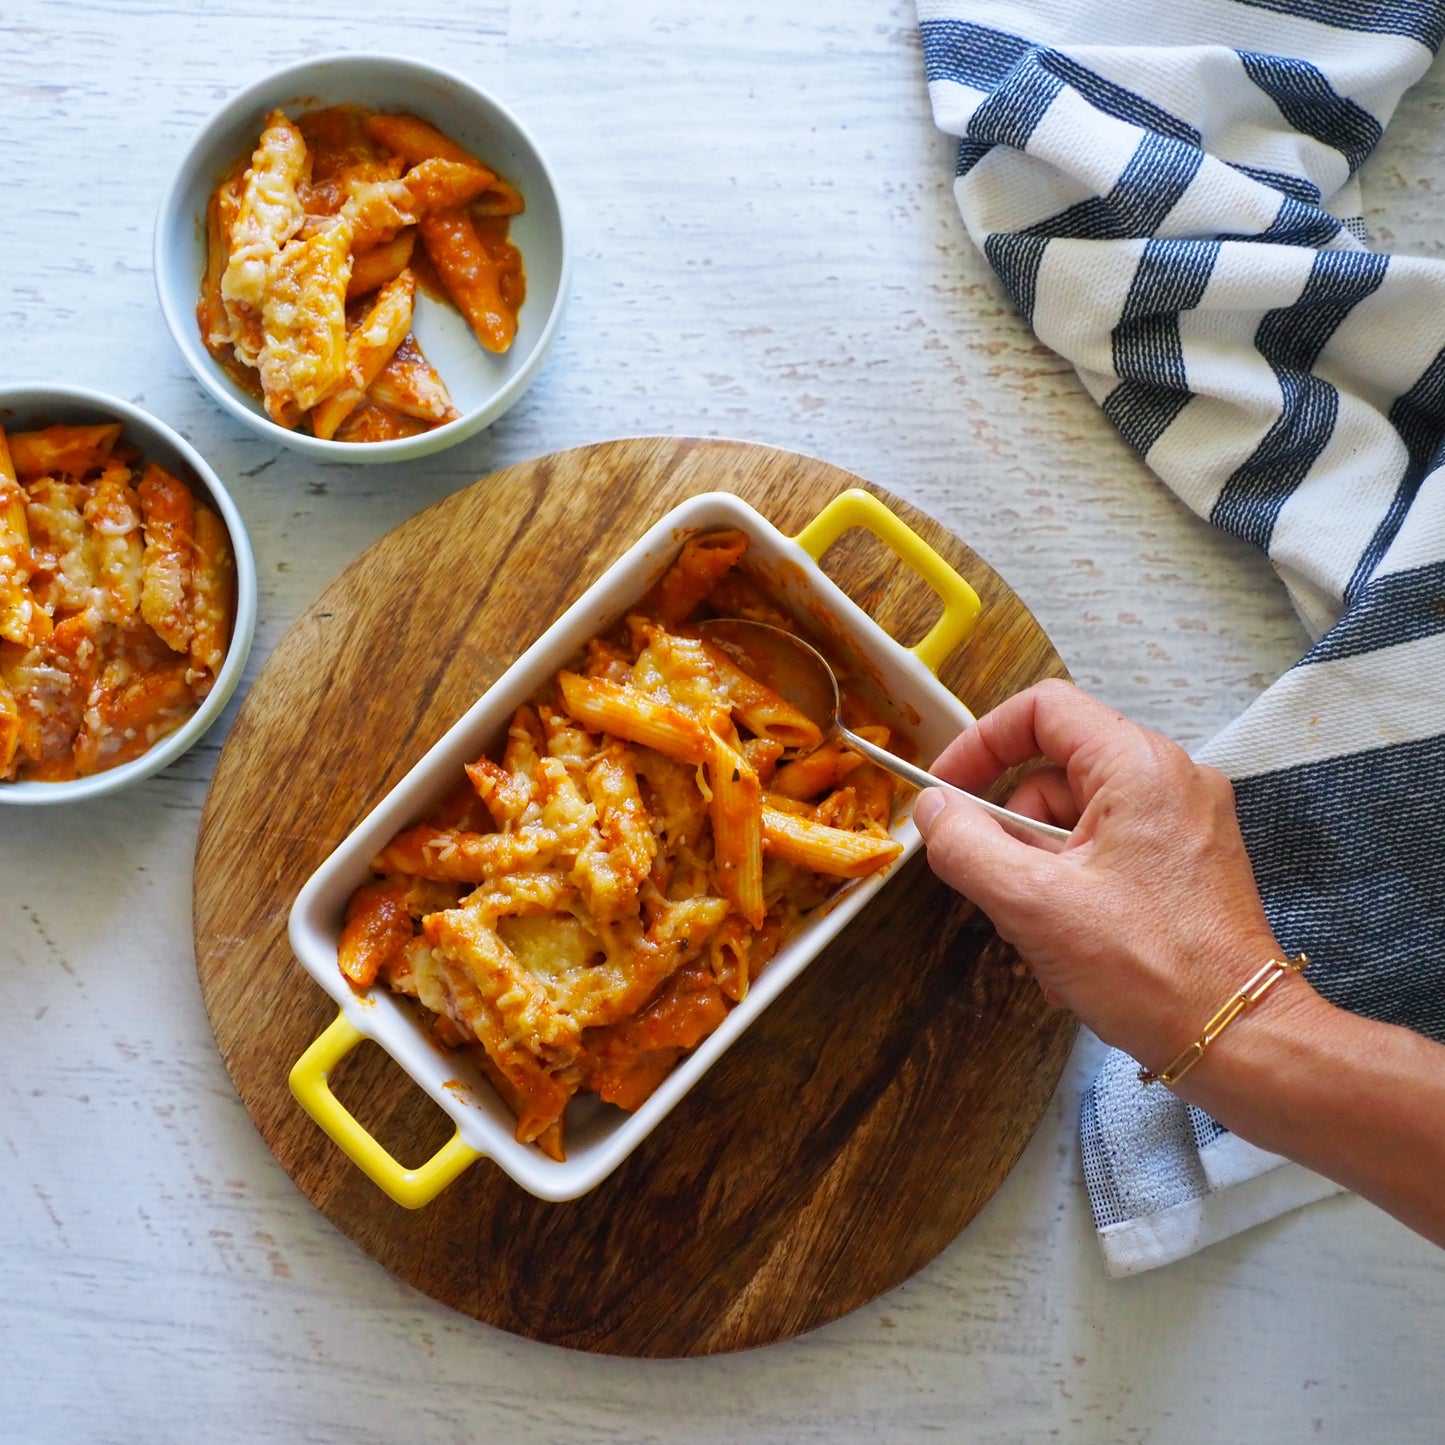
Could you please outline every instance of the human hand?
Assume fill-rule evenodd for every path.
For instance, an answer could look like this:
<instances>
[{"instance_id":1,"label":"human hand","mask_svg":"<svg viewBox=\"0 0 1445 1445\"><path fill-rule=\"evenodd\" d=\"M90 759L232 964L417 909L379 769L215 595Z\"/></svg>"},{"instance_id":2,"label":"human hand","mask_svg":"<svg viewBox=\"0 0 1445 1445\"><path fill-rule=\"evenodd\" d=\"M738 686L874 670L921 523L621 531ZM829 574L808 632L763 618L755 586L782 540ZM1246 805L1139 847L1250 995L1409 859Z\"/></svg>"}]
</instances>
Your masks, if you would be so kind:
<instances>
[{"instance_id":1,"label":"human hand","mask_svg":"<svg viewBox=\"0 0 1445 1445\"><path fill-rule=\"evenodd\" d=\"M1177 744L1132 722L1070 684L1047 680L1006 701L957 738L932 765L933 773L970 791L984 791L1011 767L1041 757L1046 764L1028 775L1008 802L1012 810L1074 830L1070 842L1056 855L1018 840L969 800L926 789L915 804L915 818L926 842L930 864L938 876L977 903L1032 971L1050 999L1071 1008L1098 1036L1151 1067L1161 1068L1192 1040L1222 1002L1279 949L1265 915L1235 814L1232 785L1222 772L1194 763Z\"/></svg>"}]
</instances>

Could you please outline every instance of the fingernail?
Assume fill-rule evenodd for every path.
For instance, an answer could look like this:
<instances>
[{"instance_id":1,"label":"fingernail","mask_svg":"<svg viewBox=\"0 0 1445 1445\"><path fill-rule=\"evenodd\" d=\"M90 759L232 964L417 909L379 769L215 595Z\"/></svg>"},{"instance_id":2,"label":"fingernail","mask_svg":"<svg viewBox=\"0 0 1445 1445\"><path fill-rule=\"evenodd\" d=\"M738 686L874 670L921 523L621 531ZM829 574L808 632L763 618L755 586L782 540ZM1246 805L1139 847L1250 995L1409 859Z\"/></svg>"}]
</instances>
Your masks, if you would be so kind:
<instances>
[{"instance_id":1,"label":"fingernail","mask_svg":"<svg viewBox=\"0 0 1445 1445\"><path fill-rule=\"evenodd\" d=\"M945 799L937 788L930 787L922 790L914 805L913 818L920 833L926 841L930 830L938 815L945 806Z\"/></svg>"}]
</instances>

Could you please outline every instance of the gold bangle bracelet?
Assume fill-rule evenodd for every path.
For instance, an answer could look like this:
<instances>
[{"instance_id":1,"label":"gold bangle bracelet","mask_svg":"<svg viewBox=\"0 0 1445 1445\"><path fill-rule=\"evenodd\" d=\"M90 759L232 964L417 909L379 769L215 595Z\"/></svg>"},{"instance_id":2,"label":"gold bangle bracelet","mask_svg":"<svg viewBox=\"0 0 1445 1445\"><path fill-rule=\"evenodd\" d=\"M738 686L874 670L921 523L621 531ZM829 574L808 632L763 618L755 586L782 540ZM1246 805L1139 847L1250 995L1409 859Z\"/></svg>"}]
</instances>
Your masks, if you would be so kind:
<instances>
[{"instance_id":1,"label":"gold bangle bracelet","mask_svg":"<svg viewBox=\"0 0 1445 1445\"><path fill-rule=\"evenodd\" d=\"M1154 1072L1141 1068L1138 1072L1138 1080L1146 1086L1157 1082L1169 1085L1176 1083L1201 1059L1209 1046L1238 1015L1259 1001L1280 978L1288 974L1301 973L1309 964L1308 956L1303 951L1293 958L1271 959L1239 990L1224 1005L1206 1024L1201 1035L1161 1071Z\"/></svg>"}]
</instances>

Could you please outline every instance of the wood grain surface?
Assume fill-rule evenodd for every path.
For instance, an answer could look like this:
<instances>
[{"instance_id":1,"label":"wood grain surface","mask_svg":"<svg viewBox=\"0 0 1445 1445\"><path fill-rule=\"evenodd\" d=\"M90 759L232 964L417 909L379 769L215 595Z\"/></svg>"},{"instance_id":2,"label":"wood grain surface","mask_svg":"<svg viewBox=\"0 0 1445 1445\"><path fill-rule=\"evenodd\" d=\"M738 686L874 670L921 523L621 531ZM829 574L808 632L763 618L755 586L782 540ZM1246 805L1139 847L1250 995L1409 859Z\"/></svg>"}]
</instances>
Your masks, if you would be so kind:
<instances>
[{"instance_id":1,"label":"wood grain surface","mask_svg":"<svg viewBox=\"0 0 1445 1445\"><path fill-rule=\"evenodd\" d=\"M482 1160L426 1208L411 1213L389 1202L320 1132L289 1095L287 1070L335 1011L291 956L284 930L299 885L443 730L564 607L664 511L698 490L733 490L790 534L858 478L814 459L742 443L636 439L577 449L508 468L423 512L362 555L297 622L256 682L222 753L203 816L195 875L195 944L204 1001L226 1066L265 1141L304 1193L359 1247L426 1294L513 1333L585 1350L632 1355L700 1355L778 1341L844 1314L912 1275L964 1229L1014 1165L1050 1098L1076 1031L1071 1017L1050 1010L981 914L935 880L919 856L733 1047L644 1145L598 1189L567 1205L540 1202ZM980 712L1031 681L1064 672L1049 642L1013 593L963 545L899 499L881 495L979 590L985 608L975 635L945 666L943 678ZM377 1047L366 1044L337 1071L333 1087L384 1144L409 1165L426 1159L451 1132L450 1122ZM937 604L928 588L864 534L853 533L825 556L825 570L901 640L922 635Z\"/></svg>"}]
</instances>

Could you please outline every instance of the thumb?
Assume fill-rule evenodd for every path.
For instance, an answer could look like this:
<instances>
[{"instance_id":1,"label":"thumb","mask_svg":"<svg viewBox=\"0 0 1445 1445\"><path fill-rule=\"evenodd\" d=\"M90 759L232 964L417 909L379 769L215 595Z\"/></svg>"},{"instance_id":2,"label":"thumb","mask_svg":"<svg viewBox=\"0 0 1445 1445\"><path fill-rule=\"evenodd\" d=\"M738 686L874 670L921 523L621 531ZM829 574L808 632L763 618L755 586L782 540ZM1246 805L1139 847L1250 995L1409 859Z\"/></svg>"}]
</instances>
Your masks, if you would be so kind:
<instances>
[{"instance_id":1,"label":"thumb","mask_svg":"<svg viewBox=\"0 0 1445 1445\"><path fill-rule=\"evenodd\" d=\"M914 804L914 821L925 842L930 866L940 879L979 905L998 925L1012 909L1027 905L1029 897L1037 897L1037 869L1053 861L1051 855L1010 835L1005 828L967 798L935 787L923 790Z\"/></svg>"}]
</instances>

